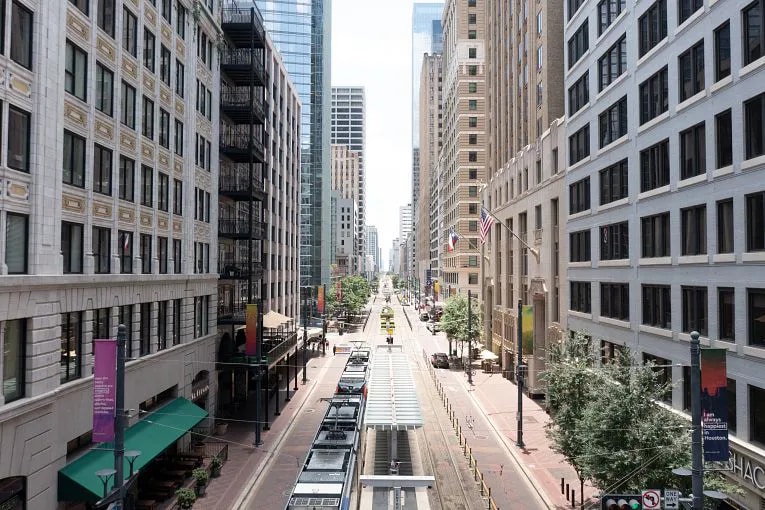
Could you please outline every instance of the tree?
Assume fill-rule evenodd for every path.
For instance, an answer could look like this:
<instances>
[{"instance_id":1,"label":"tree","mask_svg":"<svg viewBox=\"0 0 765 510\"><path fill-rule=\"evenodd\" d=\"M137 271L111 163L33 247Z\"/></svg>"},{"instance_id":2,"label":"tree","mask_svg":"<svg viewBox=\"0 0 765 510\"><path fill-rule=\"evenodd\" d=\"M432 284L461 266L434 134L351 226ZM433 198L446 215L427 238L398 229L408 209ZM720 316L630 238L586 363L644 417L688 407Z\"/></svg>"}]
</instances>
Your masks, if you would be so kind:
<instances>
[{"instance_id":1,"label":"tree","mask_svg":"<svg viewBox=\"0 0 765 510\"><path fill-rule=\"evenodd\" d=\"M368 300L369 290L369 284L363 277L357 276L349 276L341 279L332 284L326 298L326 305L329 314L335 316L346 316L358 314L366 304ZM342 284L342 294L341 299L338 303L337 296L337 287Z\"/></svg>"},{"instance_id":2,"label":"tree","mask_svg":"<svg viewBox=\"0 0 765 510\"><path fill-rule=\"evenodd\" d=\"M445 332L449 343L449 354L452 354L452 340L458 341L462 344L468 341L467 314L467 298L463 295L458 295L451 297L447 300L440 322L440 329ZM471 303L472 318L471 323L472 340L480 340L482 319L481 310L475 298Z\"/></svg>"}]
</instances>

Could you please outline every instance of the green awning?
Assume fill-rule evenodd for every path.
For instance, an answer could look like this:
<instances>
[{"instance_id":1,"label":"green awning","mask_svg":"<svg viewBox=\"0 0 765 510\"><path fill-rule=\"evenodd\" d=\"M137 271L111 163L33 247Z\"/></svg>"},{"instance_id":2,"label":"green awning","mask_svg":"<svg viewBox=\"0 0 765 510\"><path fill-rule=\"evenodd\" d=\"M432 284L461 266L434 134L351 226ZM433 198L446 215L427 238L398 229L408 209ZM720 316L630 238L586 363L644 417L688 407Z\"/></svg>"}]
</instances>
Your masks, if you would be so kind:
<instances>
[{"instance_id":1,"label":"green awning","mask_svg":"<svg viewBox=\"0 0 765 510\"><path fill-rule=\"evenodd\" d=\"M177 398L168 404L153 412L125 431L125 450L141 450L141 455L134 461L134 469L139 470L208 416L206 411L185 398ZM103 497L103 484L94 473L101 469L114 467L113 443L100 443L97 447L58 471L58 501L95 502ZM129 476L129 462L124 459L124 477Z\"/></svg>"}]
</instances>

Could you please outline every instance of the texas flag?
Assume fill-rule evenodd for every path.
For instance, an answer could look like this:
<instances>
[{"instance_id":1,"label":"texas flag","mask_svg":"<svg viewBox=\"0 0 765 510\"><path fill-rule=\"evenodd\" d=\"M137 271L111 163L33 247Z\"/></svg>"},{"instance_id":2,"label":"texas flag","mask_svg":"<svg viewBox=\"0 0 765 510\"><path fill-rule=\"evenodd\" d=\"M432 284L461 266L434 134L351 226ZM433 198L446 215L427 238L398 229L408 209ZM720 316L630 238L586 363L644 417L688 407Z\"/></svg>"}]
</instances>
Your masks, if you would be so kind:
<instances>
[{"instance_id":1,"label":"texas flag","mask_svg":"<svg viewBox=\"0 0 765 510\"><path fill-rule=\"evenodd\" d=\"M448 243L447 251L450 252L454 251L456 246L456 242L459 240L459 236L456 233L453 227L451 227L449 232Z\"/></svg>"}]
</instances>

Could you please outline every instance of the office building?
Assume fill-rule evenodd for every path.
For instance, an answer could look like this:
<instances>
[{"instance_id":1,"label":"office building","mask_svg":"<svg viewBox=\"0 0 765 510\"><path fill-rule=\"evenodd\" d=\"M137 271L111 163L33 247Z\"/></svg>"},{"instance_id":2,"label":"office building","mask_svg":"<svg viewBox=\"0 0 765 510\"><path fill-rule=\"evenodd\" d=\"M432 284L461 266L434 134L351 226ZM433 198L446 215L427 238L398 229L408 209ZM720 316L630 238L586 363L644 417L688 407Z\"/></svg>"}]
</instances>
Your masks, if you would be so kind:
<instances>
[{"instance_id":1,"label":"office building","mask_svg":"<svg viewBox=\"0 0 765 510\"><path fill-rule=\"evenodd\" d=\"M732 471L727 473L746 493L729 495L742 508L761 508L765 501L765 485L751 473L765 465L765 326L765 276L762 265L765 248L765 141L762 126L765 121L765 54L761 27L765 6L762 1L730 0L711 2L597 2L593 0L573 3L578 9L566 11L567 168L569 257L568 279L570 291L568 328L588 332L607 360L621 346L628 346L639 361L655 361L662 369L664 378L676 384L666 401L681 412L690 409L690 332L699 331L702 345L727 350L727 399Z\"/></svg>"},{"instance_id":2,"label":"office building","mask_svg":"<svg viewBox=\"0 0 765 510\"><path fill-rule=\"evenodd\" d=\"M412 230L412 208L411 204L407 204L407 205L399 207L399 237L403 242L408 235Z\"/></svg>"},{"instance_id":3,"label":"office building","mask_svg":"<svg viewBox=\"0 0 765 510\"><path fill-rule=\"evenodd\" d=\"M389 271L394 274L398 274L400 270L400 251L401 243L399 238L394 238L392 242L391 248L389 254Z\"/></svg>"},{"instance_id":4,"label":"office building","mask_svg":"<svg viewBox=\"0 0 765 510\"><path fill-rule=\"evenodd\" d=\"M330 121L331 99L330 73L331 39L331 0L272 1L256 0L268 31L283 59L292 83L298 88L302 108L300 131L301 138L300 273L301 285L317 285L329 282L329 271L331 259L330 244L326 241L331 236L330 197Z\"/></svg>"},{"instance_id":5,"label":"office building","mask_svg":"<svg viewBox=\"0 0 765 510\"><path fill-rule=\"evenodd\" d=\"M364 268L359 265L358 243L356 242L358 215L356 202L351 198L338 197L337 200L336 210L337 212L335 229L337 233L337 237L335 249L335 263L336 269L332 276L342 277L360 274Z\"/></svg>"},{"instance_id":6,"label":"office building","mask_svg":"<svg viewBox=\"0 0 765 510\"><path fill-rule=\"evenodd\" d=\"M448 0L443 11L442 24L444 31L443 65L443 133L442 137L443 173L442 191L443 219L442 241L446 246L449 232L453 229L459 238L454 249L445 254L441 267L441 285L454 287L459 294L471 290L476 296L480 296L479 271L479 184L486 181L485 98L486 91L485 82L484 40L486 9L486 3Z\"/></svg>"},{"instance_id":7,"label":"office building","mask_svg":"<svg viewBox=\"0 0 765 510\"><path fill-rule=\"evenodd\" d=\"M356 194L358 217L358 231L356 238L358 244L357 251L363 262L366 251L365 235L366 213L366 178L364 166L365 130L365 93L363 87L332 87L331 144L336 145L344 145L357 154L359 161L359 167L358 190Z\"/></svg>"},{"instance_id":8,"label":"office building","mask_svg":"<svg viewBox=\"0 0 765 510\"><path fill-rule=\"evenodd\" d=\"M96 456L112 466L112 453L92 448L94 340L116 338L119 323L127 326L125 408L130 410L129 427L166 403L175 414L171 421L158 420L178 430L173 439L152 437L152 424L130 433L132 447L145 452L135 460L138 467L153 461L152 450L163 451L209 414L217 414L215 369L210 363L216 354L218 182L218 55L213 42L222 29L218 17L203 4L198 4L198 16L192 16L193 2L75 2L31 0L3 2L2 32L6 37L0 60L10 77L2 91L3 200L0 209L0 345L4 354L0 371L3 387L0 397L0 435L3 439L0 478L5 500L14 508L52 509L94 502L102 496L100 480L84 466Z\"/></svg>"},{"instance_id":9,"label":"office building","mask_svg":"<svg viewBox=\"0 0 765 510\"><path fill-rule=\"evenodd\" d=\"M359 193L361 176L360 167L360 158L358 153L349 149L347 145L331 145L331 174L332 180L331 184L332 190L338 192L337 213L344 217L351 211L341 212L340 207L349 208L348 204L341 204L340 200L351 200L353 204L354 221L355 231L350 239L345 239L345 248L351 258L349 265L348 274L356 274L362 270L362 262L361 251L359 247L358 206L360 199ZM338 232L336 250L340 250L343 243ZM355 244L349 252L347 246L350 241ZM346 218L342 224L348 223ZM336 220L336 225L340 224Z\"/></svg>"},{"instance_id":10,"label":"office building","mask_svg":"<svg viewBox=\"0 0 765 510\"><path fill-rule=\"evenodd\" d=\"M365 228L366 254L373 256L373 265L372 272L376 273L382 270L380 256L380 251L377 226L367 225Z\"/></svg>"}]
</instances>

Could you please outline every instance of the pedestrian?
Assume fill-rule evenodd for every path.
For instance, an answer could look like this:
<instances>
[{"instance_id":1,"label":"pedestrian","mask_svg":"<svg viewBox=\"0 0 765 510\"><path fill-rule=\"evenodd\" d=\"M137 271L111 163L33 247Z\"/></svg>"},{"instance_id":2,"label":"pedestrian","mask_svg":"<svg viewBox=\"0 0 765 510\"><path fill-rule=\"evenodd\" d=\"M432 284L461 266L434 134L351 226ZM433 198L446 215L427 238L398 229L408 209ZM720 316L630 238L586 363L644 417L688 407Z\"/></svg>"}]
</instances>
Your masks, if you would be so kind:
<instances>
[{"instance_id":1,"label":"pedestrian","mask_svg":"<svg viewBox=\"0 0 765 510\"><path fill-rule=\"evenodd\" d=\"M333 355L336 355L336 351L337 349L336 345L333 345L332 352L333 350Z\"/></svg>"}]
</instances>

